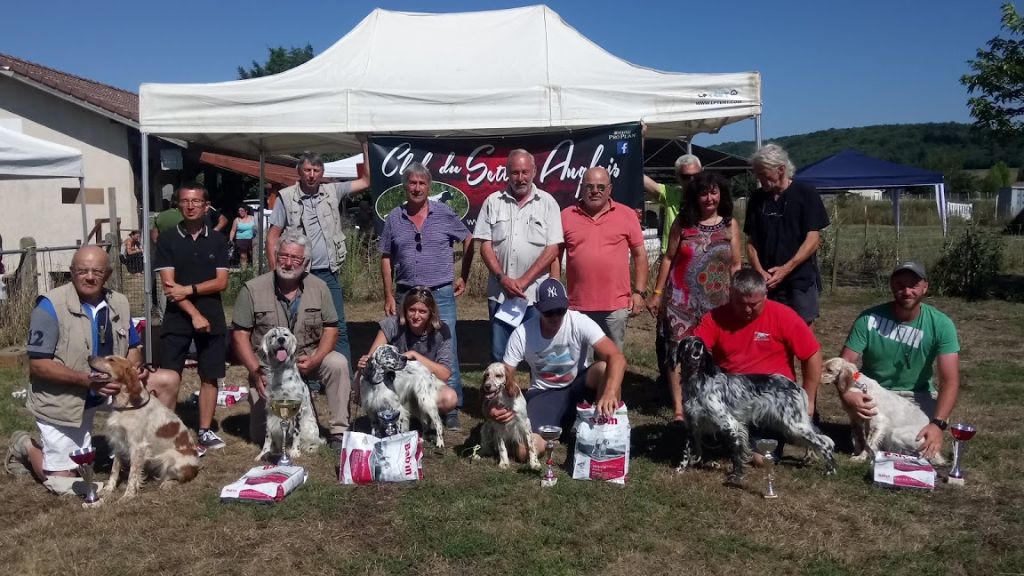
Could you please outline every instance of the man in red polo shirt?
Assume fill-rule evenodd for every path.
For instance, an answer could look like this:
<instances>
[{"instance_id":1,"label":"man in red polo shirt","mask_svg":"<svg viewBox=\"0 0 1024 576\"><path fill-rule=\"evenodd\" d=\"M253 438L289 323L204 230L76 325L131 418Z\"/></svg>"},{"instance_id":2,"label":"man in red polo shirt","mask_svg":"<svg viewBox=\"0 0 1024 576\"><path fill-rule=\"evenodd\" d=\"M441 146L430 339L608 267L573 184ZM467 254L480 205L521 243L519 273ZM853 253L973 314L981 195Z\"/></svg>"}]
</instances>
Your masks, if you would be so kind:
<instances>
[{"instance_id":1,"label":"man in red polo shirt","mask_svg":"<svg viewBox=\"0 0 1024 576\"><path fill-rule=\"evenodd\" d=\"M694 331L694 335L700 337L712 352L715 361L724 372L740 374L780 374L795 381L794 357L800 361L802 386L808 397L810 414L814 414L816 393L820 380L822 365L820 345L804 320L788 306L767 299L767 286L762 276L751 268L744 268L733 274L729 302L707 313Z\"/></svg>"},{"instance_id":2,"label":"man in red polo shirt","mask_svg":"<svg viewBox=\"0 0 1024 576\"><path fill-rule=\"evenodd\" d=\"M562 247L566 255L566 279L570 308L581 312L594 320L619 348L623 350L627 318L644 310L644 303L647 296L648 262L641 228L635 210L611 199L612 185L608 171L602 167L592 167L584 175L579 202L561 212L564 241ZM630 278L630 255L635 265L635 281L632 288Z\"/></svg>"}]
</instances>

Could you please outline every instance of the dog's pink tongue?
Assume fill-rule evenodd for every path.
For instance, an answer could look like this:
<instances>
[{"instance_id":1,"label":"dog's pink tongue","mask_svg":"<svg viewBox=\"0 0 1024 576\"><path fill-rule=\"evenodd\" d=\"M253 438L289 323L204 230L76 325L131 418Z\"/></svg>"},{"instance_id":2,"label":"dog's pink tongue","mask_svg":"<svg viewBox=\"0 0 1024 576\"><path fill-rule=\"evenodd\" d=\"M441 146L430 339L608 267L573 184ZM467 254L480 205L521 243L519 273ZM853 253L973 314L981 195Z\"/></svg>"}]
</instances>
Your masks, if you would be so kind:
<instances>
[{"instance_id":1,"label":"dog's pink tongue","mask_svg":"<svg viewBox=\"0 0 1024 576\"><path fill-rule=\"evenodd\" d=\"M279 362L283 362L287 360L288 355L286 350L284 349L279 349L276 354L276 357Z\"/></svg>"}]
</instances>

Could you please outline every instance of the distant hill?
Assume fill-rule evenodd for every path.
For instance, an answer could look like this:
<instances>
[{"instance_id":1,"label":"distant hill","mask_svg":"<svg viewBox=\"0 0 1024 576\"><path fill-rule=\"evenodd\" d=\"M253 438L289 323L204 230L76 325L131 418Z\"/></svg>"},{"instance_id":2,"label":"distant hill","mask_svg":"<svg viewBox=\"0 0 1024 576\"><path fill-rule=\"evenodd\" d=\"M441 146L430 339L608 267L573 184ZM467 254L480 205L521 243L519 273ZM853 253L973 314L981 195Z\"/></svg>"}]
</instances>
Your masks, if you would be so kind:
<instances>
[{"instance_id":1,"label":"distant hill","mask_svg":"<svg viewBox=\"0 0 1024 576\"><path fill-rule=\"evenodd\" d=\"M976 131L967 123L938 123L889 125L877 125L857 128L833 129L771 139L765 141L778 143L785 148L798 168L827 157L846 148L851 148L884 160L944 171L948 168L951 160L960 160L964 169L988 169L996 162L1001 160L1010 166L1024 166L1024 138L1003 143ZM749 157L754 151L754 141L724 142L710 148L743 157Z\"/></svg>"}]
</instances>

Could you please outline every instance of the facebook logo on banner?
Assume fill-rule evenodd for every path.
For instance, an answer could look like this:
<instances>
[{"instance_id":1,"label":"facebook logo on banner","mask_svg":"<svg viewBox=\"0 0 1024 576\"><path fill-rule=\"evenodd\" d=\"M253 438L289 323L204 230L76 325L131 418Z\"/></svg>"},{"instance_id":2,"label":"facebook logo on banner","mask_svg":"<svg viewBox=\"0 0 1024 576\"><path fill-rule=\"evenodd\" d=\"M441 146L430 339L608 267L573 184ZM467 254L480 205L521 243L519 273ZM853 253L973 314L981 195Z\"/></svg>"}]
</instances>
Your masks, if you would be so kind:
<instances>
[{"instance_id":1,"label":"facebook logo on banner","mask_svg":"<svg viewBox=\"0 0 1024 576\"><path fill-rule=\"evenodd\" d=\"M617 143L617 154L623 155L628 153L628 141L621 141Z\"/></svg>"}]
</instances>

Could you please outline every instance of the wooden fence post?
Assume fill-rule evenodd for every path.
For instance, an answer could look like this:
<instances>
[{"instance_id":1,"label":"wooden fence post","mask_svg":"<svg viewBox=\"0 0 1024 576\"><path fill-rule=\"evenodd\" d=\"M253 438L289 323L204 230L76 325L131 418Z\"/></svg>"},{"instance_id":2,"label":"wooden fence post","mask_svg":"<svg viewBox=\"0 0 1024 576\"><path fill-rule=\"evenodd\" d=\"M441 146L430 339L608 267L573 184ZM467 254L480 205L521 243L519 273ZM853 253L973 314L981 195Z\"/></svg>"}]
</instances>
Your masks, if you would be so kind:
<instances>
[{"instance_id":1,"label":"wooden fence post","mask_svg":"<svg viewBox=\"0 0 1024 576\"><path fill-rule=\"evenodd\" d=\"M17 293L17 297L23 301L34 301L38 294L38 273L36 243L33 237L22 237L20 241L20 249L26 251L22 253L15 275L14 289Z\"/></svg>"}]
</instances>

